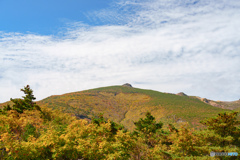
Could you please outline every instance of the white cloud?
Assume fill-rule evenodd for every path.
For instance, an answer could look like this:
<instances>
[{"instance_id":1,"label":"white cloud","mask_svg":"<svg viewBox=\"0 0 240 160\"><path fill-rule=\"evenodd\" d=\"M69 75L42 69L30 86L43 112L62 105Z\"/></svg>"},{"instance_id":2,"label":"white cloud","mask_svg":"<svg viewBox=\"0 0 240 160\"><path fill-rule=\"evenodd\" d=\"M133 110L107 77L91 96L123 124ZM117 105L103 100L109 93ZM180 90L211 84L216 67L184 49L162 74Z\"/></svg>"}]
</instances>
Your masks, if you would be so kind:
<instances>
[{"instance_id":1,"label":"white cloud","mask_svg":"<svg viewBox=\"0 0 240 160\"><path fill-rule=\"evenodd\" d=\"M62 37L15 33L8 33L0 32L0 91L0 103L12 98L21 97L20 88L28 84L32 87L38 100L53 95L111 85L120 85L127 82L132 83L134 87L175 93L183 91L190 95L195 95L216 100L239 100L240 84L240 35L240 20L240 3L236 1L194 1L190 0L178 1L155 0L151 1L123 1L117 2L114 7L115 11L107 9L87 16L111 22L117 16L117 23L99 26L89 26L78 23L74 23Z\"/></svg>"}]
</instances>

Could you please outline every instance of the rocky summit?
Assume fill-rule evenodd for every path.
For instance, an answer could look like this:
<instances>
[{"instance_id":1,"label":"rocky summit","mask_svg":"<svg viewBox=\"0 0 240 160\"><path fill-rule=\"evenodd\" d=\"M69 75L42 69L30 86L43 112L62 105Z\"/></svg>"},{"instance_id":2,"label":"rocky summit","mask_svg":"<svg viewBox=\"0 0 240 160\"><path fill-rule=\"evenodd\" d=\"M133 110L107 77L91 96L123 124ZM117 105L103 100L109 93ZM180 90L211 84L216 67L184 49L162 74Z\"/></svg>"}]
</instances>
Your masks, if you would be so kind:
<instances>
[{"instance_id":1,"label":"rocky summit","mask_svg":"<svg viewBox=\"0 0 240 160\"><path fill-rule=\"evenodd\" d=\"M121 86L132 87L132 85L128 83L126 83Z\"/></svg>"}]
</instances>

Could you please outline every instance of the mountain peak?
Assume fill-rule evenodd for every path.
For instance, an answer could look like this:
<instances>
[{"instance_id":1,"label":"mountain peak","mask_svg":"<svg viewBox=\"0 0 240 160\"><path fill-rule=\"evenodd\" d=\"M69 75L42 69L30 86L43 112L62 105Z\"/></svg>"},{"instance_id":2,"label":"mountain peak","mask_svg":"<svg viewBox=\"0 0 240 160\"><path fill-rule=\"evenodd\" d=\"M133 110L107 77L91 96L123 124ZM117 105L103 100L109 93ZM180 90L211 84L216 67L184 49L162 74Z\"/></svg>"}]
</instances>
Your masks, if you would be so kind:
<instances>
[{"instance_id":1,"label":"mountain peak","mask_svg":"<svg viewBox=\"0 0 240 160\"><path fill-rule=\"evenodd\" d=\"M121 86L132 87L132 85L128 83L126 83Z\"/></svg>"},{"instance_id":2,"label":"mountain peak","mask_svg":"<svg viewBox=\"0 0 240 160\"><path fill-rule=\"evenodd\" d=\"M186 96L188 95L183 92L180 92L176 95L182 96Z\"/></svg>"}]
</instances>

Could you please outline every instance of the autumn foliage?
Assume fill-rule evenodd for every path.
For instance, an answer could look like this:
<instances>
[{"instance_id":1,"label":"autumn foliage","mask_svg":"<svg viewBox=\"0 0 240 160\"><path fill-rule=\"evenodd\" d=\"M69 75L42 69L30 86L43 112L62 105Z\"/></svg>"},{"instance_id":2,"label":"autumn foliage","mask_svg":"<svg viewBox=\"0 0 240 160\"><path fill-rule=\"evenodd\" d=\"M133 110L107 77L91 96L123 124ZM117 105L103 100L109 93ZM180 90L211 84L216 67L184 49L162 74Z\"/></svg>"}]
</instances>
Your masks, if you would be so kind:
<instances>
[{"instance_id":1,"label":"autumn foliage","mask_svg":"<svg viewBox=\"0 0 240 160\"><path fill-rule=\"evenodd\" d=\"M33 160L41 160L45 159L54 160L75 160L82 159L86 160L115 159L124 160L132 159L136 160L165 159L221 159L222 157L209 157L211 151L220 152L238 152L240 155L240 123L236 118L238 112L228 112L220 113L215 117L200 122L207 127L201 130L196 130L190 127L189 123L184 123L178 128L171 124L164 124L162 122L157 122L150 112L146 112L145 117L140 119L134 123L135 127L134 131L129 131L121 125L103 117L103 114L101 114L90 122L83 119L79 119L71 113L64 113L59 110L55 110L42 106L41 108L33 102L34 98L32 90L28 86L21 90L25 93L24 99L12 100L13 104L4 107L0 114L0 159ZM223 157L225 158L237 158L239 157ZM164 125L168 127L163 128Z\"/></svg>"}]
</instances>

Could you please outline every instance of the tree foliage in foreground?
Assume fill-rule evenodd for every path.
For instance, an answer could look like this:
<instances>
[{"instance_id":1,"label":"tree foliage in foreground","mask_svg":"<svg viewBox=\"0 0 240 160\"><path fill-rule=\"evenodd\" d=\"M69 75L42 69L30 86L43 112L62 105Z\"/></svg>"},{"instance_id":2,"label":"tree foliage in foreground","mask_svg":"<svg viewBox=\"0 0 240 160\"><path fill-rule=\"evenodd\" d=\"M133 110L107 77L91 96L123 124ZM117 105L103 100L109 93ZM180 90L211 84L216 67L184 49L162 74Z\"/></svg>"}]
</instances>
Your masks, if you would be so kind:
<instances>
[{"instance_id":1,"label":"tree foliage in foreground","mask_svg":"<svg viewBox=\"0 0 240 160\"><path fill-rule=\"evenodd\" d=\"M40 107L34 102L32 101L36 99L33 94L33 90L32 89L31 90L29 85L28 84L25 88L20 90L23 91L25 95L24 97L23 95L23 99L12 99L12 98L10 99L13 104L11 108L10 105L4 106L3 111L1 110L0 112L2 112L10 110L15 110L19 113L23 113L24 110L31 110L36 109L40 111L41 111Z\"/></svg>"},{"instance_id":2,"label":"tree foliage in foreground","mask_svg":"<svg viewBox=\"0 0 240 160\"><path fill-rule=\"evenodd\" d=\"M240 133L239 122L236 118L238 113L234 112L219 113L216 117L210 118L202 122L207 128L203 130L195 130L186 123L182 123L181 128L175 128L173 124L168 124L168 129L162 129L163 123L157 122L151 113L147 112L145 117L134 123L136 127L134 132L131 133L122 126L112 121L104 119L102 115L97 118L93 119L91 123L85 120L81 120L72 115L64 113L58 110L54 110L44 107L38 108L33 101L35 99L29 86L21 90L25 93L24 99L13 100L13 105L5 106L0 115L0 159L33 160L40 160L44 159L55 160L75 160L82 159L86 160L115 159L124 160L132 159L136 160L175 159L235 159L240 157L210 157L209 154L211 151L220 152L238 152L240 155Z\"/></svg>"}]
</instances>

